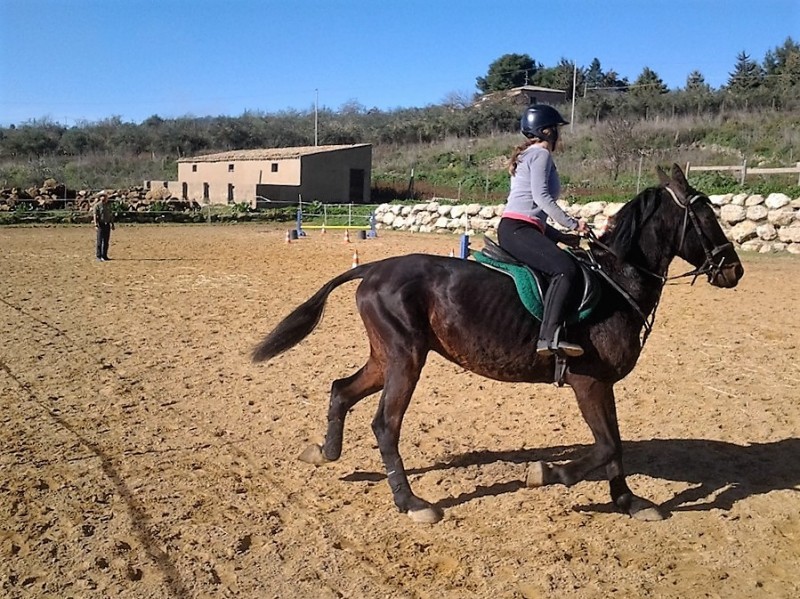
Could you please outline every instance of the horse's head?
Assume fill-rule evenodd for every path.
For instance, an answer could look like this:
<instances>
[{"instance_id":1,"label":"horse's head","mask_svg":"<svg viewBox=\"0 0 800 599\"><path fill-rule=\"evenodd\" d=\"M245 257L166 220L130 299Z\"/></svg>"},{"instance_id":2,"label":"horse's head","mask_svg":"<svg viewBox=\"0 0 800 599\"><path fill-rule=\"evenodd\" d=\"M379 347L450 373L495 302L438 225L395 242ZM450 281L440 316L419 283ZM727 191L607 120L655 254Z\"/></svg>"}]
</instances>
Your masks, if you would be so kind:
<instances>
[{"instance_id":1,"label":"horse's head","mask_svg":"<svg viewBox=\"0 0 800 599\"><path fill-rule=\"evenodd\" d=\"M734 287L743 275L743 269L736 251L723 232L707 196L692 188L678 165L673 165L671 176L667 175L661 168L657 169L661 185L646 190L622 208L614 218L612 226L603 238L618 258L659 276L665 275L669 264L674 256L679 256L694 266L696 270L692 274L705 274L712 285L723 287Z\"/></svg>"},{"instance_id":2,"label":"horse's head","mask_svg":"<svg viewBox=\"0 0 800 599\"><path fill-rule=\"evenodd\" d=\"M706 195L699 192L690 186L678 164L673 164L670 177L658 166L657 170L661 185L673 202L681 218L676 254L694 266L698 275L705 274L712 285L725 288L731 288L736 286L744 273L742 265L733 245L725 235Z\"/></svg>"}]
</instances>

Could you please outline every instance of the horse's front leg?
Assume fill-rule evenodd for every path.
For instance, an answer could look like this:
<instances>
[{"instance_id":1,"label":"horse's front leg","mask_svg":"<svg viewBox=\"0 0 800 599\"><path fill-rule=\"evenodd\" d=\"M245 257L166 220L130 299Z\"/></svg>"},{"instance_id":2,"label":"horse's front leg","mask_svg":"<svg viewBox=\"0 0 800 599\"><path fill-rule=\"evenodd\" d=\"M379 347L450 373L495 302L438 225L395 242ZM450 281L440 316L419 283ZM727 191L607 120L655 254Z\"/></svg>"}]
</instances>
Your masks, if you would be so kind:
<instances>
[{"instance_id":1,"label":"horse's front leg","mask_svg":"<svg viewBox=\"0 0 800 599\"><path fill-rule=\"evenodd\" d=\"M626 482L622 460L622 448L617 418L613 384L599 381L590 377L571 375L570 382L577 399L580 410L594 437L595 443L589 452L582 457L561 465L539 462L529 467L526 482L528 486L538 486L560 483L568 486L585 479L590 472L605 465L613 504L620 510L638 519L645 520L662 520L664 516L655 504L648 500L637 496L631 491Z\"/></svg>"}]
</instances>

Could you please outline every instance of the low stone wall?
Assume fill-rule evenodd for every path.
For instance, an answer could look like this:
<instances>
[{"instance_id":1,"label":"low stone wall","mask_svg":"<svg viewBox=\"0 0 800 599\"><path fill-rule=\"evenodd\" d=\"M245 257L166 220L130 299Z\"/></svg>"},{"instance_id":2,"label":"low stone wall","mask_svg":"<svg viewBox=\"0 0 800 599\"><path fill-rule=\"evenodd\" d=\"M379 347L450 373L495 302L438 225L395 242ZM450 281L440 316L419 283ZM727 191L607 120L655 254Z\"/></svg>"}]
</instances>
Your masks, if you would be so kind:
<instances>
[{"instance_id":1,"label":"low stone wall","mask_svg":"<svg viewBox=\"0 0 800 599\"><path fill-rule=\"evenodd\" d=\"M739 249L764 253L785 252L800 254L800 198L793 199L782 193L774 193L767 196L742 194L713 195L709 197L727 236ZM434 233L464 233L469 234L488 233L495 237L497 225L504 210L504 205L454 204L448 200L441 199L413 205L383 204L376 209L377 228ZM570 204L560 201L560 205L572 216L583 218L596 229L603 230L612 216L625 204L621 203L591 202L584 204Z\"/></svg>"}]
</instances>

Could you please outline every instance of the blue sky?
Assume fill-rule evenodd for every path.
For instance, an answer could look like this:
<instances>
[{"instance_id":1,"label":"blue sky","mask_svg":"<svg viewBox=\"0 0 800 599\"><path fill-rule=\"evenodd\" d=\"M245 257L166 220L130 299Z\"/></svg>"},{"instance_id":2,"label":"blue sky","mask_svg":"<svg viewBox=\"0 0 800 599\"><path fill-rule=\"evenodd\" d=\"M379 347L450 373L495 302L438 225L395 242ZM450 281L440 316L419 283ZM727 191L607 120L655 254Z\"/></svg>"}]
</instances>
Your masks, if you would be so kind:
<instances>
[{"instance_id":1,"label":"blue sky","mask_svg":"<svg viewBox=\"0 0 800 599\"><path fill-rule=\"evenodd\" d=\"M527 54L546 66L555 66L563 56L586 68L596 56L605 72L612 69L632 82L646 66L655 71L671 89L683 86L690 71L699 70L713 88L725 84L741 50L759 62L789 36L800 41L800 0L562 0L515 2L496 0L75 0L0 0L0 126L44 118L71 125L80 120L97 121L114 116L137 123L156 113L160 117L240 115L245 111L312 110L317 97L320 106L335 110L352 101L383 110L439 104L451 93L469 94L494 60L507 53Z\"/></svg>"}]
</instances>

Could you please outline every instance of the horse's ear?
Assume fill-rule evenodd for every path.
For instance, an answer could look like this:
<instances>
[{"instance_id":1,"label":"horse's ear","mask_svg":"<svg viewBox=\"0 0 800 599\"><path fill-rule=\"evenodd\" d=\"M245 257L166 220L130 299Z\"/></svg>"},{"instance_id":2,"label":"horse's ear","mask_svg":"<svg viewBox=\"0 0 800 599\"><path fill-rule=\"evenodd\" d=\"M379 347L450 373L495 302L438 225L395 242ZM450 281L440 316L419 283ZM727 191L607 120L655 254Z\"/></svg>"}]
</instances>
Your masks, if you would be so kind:
<instances>
[{"instance_id":1,"label":"horse's ear","mask_svg":"<svg viewBox=\"0 0 800 599\"><path fill-rule=\"evenodd\" d=\"M656 170L661 186L666 187L670 183L670 179L666 172L662 169L660 165L656 165Z\"/></svg>"},{"instance_id":2,"label":"horse's ear","mask_svg":"<svg viewBox=\"0 0 800 599\"><path fill-rule=\"evenodd\" d=\"M684 191L688 189L689 185L687 180L683 172L677 163L673 163L671 172L672 178L680 187Z\"/></svg>"}]
</instances>

